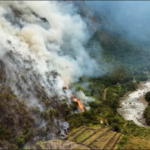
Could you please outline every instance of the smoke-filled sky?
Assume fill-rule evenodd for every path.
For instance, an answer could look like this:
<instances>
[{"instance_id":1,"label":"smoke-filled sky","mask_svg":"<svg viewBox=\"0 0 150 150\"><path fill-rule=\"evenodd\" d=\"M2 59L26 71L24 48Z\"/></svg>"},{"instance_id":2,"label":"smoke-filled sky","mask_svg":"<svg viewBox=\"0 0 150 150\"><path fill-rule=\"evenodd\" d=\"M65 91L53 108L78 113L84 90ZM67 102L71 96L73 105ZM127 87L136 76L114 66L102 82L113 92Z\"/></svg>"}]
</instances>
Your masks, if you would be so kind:
<instances>
[{"instance_id":1,"label":"smoke-filled sky","mask_svg":"<svg viewBox=\"0 0 150 150\"><path fill-rule=\"evenodd\" d=\"M47 71L47 65L42 63L49 62L51 70L56 70L68 83L72 80L76 81L80 77L83 75L92 76L96 74L98 75L99 69L95 61L89 56L84 47L87 42L89 38L89 34L88 29L86 23L82 20L81 16L77 12L77 8L70 4L62 3L58 2L42 1L35 2L35 1L15 2L1 2L0 12L1 14L1 40L1 46L7 47L7 40L12 40L12 44L21 44L21 50L16 49L23 55L27 54L33 55L34 59L38 59L39 69L42 72ZM46 19L47 23L40 19L40 17ZM15 14L17 11L20 13L16 18Z\"/></svg>"},{"instance_id":2,"label":"smoke-filled sky","mask_svg":"<svg viewBox=\"0 0 150 150\"><path fill-rule=\"evenodd\" d=\"M148 39L150 36L150 2L148 1L86 1L86 2L91 9L96 13L100 12L104 12L107 17L119 25L127 36L131 38L135 38L141 41L145 41L145 40L149 41Z\"/></svg>"}]
</instances>

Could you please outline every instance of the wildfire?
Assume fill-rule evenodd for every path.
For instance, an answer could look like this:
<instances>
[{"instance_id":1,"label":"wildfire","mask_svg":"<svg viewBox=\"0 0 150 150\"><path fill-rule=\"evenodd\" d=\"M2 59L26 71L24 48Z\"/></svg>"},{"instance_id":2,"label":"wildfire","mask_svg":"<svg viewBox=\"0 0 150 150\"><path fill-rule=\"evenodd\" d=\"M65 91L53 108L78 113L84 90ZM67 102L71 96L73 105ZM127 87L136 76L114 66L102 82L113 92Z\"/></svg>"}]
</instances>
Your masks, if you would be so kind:
<instances>
[{"instance_id":1,"label":"wildfire","mask_svg":"<svg viewBox=\"0 0 150 150\"><path fill-rule=\"evenodd\" d=\"M82 112L84 112L84 108L80 100L76 98L75 97L72 93L71 95L71 98L78 103L78 107L80 108Z\"/></svg>"},{"instance_id":2,"label":"wildfire","mask_svg":"<svg viewBox=\"0 0 150 150\"><path fill-rule=\"evenodd\" d=\"M82 112L84 112L84 108L80 100L76 98L73 94L71 94L71 98L76 102L78 103L78 107L80 108ZM67 86L62 87L65 89L69 89L69 87Z\"/></svg>"}]
</instances>

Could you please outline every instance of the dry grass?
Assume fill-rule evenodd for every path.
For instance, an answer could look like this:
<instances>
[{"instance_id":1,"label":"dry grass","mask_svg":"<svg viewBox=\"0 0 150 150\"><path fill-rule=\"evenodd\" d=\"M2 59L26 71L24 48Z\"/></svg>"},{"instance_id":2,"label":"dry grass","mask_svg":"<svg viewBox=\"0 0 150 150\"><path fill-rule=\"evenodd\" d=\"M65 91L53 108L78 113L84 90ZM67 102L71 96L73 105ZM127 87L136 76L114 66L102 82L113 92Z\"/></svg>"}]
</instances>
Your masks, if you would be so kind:
<instances>
[{"instance_id":1,"label":"dry grass","mask_svg":"<svg viewBox=\"0 0 150 150\"><path fill-rule=\"evenodd\" d=\"M111 150L115 143L118 139L118 137L119 137L121 133L117 133L113 139L112 139L110 143L108 143L108 144L105 148L105 149L110 150Z\"/></svg>"},{"instance_id":2,"label":"dry grass","mask_svg":"<svg viewBox=\"0 0 150 150\"><path fill-rule=\"evenodd\" d=\"M124 145L125 149L147 149L148 150L149 149L150 150L150 138L144 138L132 136L130 136L130 140Z\"/></svg>"},{"instance_id":3,"label":"dry grass","mask_svg":"<svg viewBox=\"0 0 150 150\"><path fill-rule=\"evenodd\" d=\"M102 137L97 139L96 142L93 143L91 147L93 148L96 147L100 149L103 148L103 147L107 142L114 134L114 132L112 131L107 132L103 137L102 135Z\"/></svg>"},{"instance_id":4,"label":"dry grass","mask_svg":"<svg viewBox=\"0 0 150 150\"><path fill-rule=\"evenodd\" d=\"M70 141L77 135L81 132L85 130L85 128L80 129L82 130L76 130L76 131L73 135L68 137L69 142Z\"/></svg>"},{"instance_id":5,"label":"dry grass","mask_svg":"<svg viewBox=\"0 0 150 150\"><path fill-rule=\"evenodd\" d=\"M99 131L92 136L84 142L82 143L85 145L91 144L89 143L91 142L95 139L101 134L107 130L107 128L102 129L104 130Z\"/></svg>"}]
</instances>

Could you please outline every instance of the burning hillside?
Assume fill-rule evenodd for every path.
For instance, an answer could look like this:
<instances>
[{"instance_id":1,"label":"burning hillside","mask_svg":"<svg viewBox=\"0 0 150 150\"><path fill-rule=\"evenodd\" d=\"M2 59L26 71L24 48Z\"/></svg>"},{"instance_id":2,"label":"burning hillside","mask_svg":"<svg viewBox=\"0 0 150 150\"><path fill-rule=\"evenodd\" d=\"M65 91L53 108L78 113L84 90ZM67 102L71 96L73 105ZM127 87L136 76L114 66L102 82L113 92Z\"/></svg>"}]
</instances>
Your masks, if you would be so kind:
<instances>
[{"instance_id":1,"label":"burning hillside","mask_svg":"<svg viewBox=\"0 0 150 150\"><path fill-rule=\"evenodd\" d=\"M84 111L84 107L80 100L76 98L72 93L71 96L71 97L74 101L78 103L78 107L80 108L83 113Z\"/></svg>"},{"instance_id":2,"label":"burning hillside","mask_svg":"<svg viewBox=\"0 0 150 150\"><path fill-rule=\"evenodd\" d=\"M47 127L47 138L54 138L59 129L61 134L63 134L65 129L67 128L68 124L62 120L64 114L61 109L62 100L67 99L66 104L70 105L72 99L78 103L78 107L84 112L84 107L81 101L73 96L70 97L71 90L63 90L63 86L69 87L70 84L77 81L84 75L90 77L96 76L100 74L99 66L95 60L91 58L85 47L87 44L90 37L89 29L86 23L78 13L78 8L74 6L72 2L37 1L39 2L31 1L0 1L0 39L1 37L0 46L1 50L0 57L5 73L5 80L2 84L9 86L18 98L26 104L29 110L34 109L31 113L35 120L37 128ZM35 110L43 114L40 116L34 114ZM51 124L51 130L49 127Z\"/></svg>"}]
</instances>

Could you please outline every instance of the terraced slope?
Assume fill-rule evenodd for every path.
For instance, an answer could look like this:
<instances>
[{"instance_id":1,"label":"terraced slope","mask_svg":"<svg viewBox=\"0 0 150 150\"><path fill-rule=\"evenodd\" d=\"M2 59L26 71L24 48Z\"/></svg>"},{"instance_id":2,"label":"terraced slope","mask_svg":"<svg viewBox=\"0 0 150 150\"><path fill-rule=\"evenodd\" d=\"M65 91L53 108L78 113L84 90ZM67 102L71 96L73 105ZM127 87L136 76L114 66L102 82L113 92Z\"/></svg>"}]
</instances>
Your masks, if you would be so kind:
<instances>
[{"instance_id":1,"label":"terraced slope","mask_svg":"<svg viewBox=\"0 0 150 150\"><path fill-rule=\"evenodd\" d=\"M56 140L42 141L37 143L33 146L29 148L32 149L38 149L42 150L49 149L70 149L74 150L79 149L95 149L110 150L114 149L123 132L123 131L120 133L115 132L111 130L107 127L103 128L99 127L88 128L83 126L69 134L68 139L66 140Z\"/></svg>"},{"instance_id":2,"label":"terraced slope","mask_svg":"<svg viewBox=\"0 0 150 150\"><path fill-rule=\"evenodd\" d=\"M71 133L69 134L69 138L70 137L74 136L75 133L79 131L83 128L84 128L86 127L82 126L81 127L75 130Z\"/></svg>"},{"instance_id":3,"label":"terraced slope","mask_svg":"<svg viewBox=\"0 0 150 150\"><path fill-rule=\"evenodd\" d=\"M120 133L116 133L112 139L110 139L110 140L104 148L105 149L110 150L115 148L113 147L115 147L117 143L120 138L121 134Z\"/></svg>"},{"instance_id":4,"label":"terraced slope","mask_svg":"<svg viewBox=\"0 0 150 150\"><path fill-rule=\"evenodd\" d=\"M93 134L94 130L90 129L86 129L88 130L84 130L84 132L79 136L75 139L73 140L76 141L78 143L82 142L81 143L83 142L81 141L87 138L92 134Z\"/></svg>"},{"instance_id":5,"label":"terraced slope","mask_svg":"<svg viewBox=\"0 0 150 150\"><path fill-rule=\"evenodd\" d=\"M116 133L112 131L110 131L108 132L102 136L97 138L90 146L90 147L95 149L96 148L103 149L103 148L107 143L109 140L113 135L114 134Z\"/></svg>"},{"instance_id":6,"label":"terraced slope","mask_svg":"<svg viewBox=\"0 0 150 150\"><path fill-rule=\"evenodd\" d=\"M68 136L69 141L72 141L82 145L91 149L110 149L108 150L114 149L115 146L120 138L121 134L122 133L117 133L113 131L106 127L104 128L91 128L84 127L80 128L80 129L73 132L74 134L71 133L69 137Z\"/></svg>"},{"instance_id":7,"label":"terraced slope","mask_svg":"<svg viewBox=\"0 0 150 150\"><path fill-rule=\"evenodd\" d=\"M71 137L70 135L68 139L70 141L73 141L79 136L86 130L86 127L82 127L84 128L81 128L74 132L74 134L71 133Z\"/></svg>"}]
</instances>

